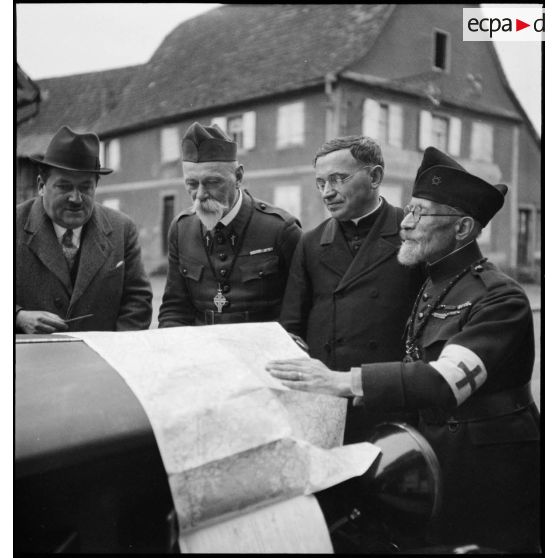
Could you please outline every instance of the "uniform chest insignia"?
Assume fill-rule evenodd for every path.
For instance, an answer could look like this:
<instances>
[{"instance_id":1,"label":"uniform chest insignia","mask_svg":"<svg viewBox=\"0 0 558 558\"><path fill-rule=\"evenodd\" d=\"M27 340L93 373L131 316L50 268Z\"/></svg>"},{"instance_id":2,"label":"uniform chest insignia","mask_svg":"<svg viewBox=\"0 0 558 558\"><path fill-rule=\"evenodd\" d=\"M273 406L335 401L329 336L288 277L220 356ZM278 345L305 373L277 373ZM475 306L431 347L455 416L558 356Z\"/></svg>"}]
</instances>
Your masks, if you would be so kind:
<instances>
[{"instance_id":1,"label":"uniform chest insignia","mask_svg":"<svg viewBox=\"0 0 558 558\"><path fill-rule=\"evenodd\" d=\"M251 251L249 253L250 256L262 253L265 253L273 251L275 249L272 247L267 247L269 248L264 248Z\"/></svg>"},{"instance_id":2,"label":"uniform chest insignia","mask_svg":"<svg viewBox=\"0 0 558 558\"><path fill-rule=\"evenodd\" d=\"M447 311L443 313L441 312L433 312L431 315L432 317L440 319L445 319L450 316L457 315L461 314L460 310L450 310L452 311Z\"/></svg>"}]
</instances>

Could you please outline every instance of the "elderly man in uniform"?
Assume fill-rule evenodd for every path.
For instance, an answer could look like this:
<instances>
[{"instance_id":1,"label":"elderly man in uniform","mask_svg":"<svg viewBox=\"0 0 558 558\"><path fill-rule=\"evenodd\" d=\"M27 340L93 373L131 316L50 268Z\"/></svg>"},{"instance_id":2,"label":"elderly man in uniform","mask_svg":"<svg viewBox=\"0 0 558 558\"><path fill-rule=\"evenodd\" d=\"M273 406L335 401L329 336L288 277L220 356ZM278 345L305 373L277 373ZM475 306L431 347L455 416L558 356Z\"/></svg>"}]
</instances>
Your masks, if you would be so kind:
<instances>
[{"instance_id":1,"label":"elderly man in uniform","mask_svg":"<svg viewBox=\"0 0 558 558\"><path fill-rule=\"evenodd\" d=\"M196 122L189 127L182 141L183 171L186 189L194 201L194 207L181 213L172 221L169 231L169 262L167 280L159 315L159 327L269 321L278 319L293 252L301 234L300 226L297 220L285 211L254 198L241 188L244 170L237 160L237 145L216 126L206 127Z\"/></svg>"},{"instance_id":2,"label":"elderly man in uniform","mask_svg":"<svg viewBox=\"0 0 558 558\"><path fill-rule=\"evenodd\" d=\"M319 149L314 160L317 190L332 217L304 235L295 253L282 309L280 321L287 331L302 338L309 345L309 354L333 369L345 371L364 362L379 362L400 359L404 356L403 335L406 321L424 276L421 270L404 267L397 260L397 252L400 246L399 227L404 211L391 205L378 194L384 171L384 162L380 146L371 138L363 136L347 136L330 140ZM367 440L374 422L373 417L366 414L362 404L349 406L345 436L345 443Z\"/></svg>"},{"instance_id":3,"label":"elderly man in uniform","mask_svg":"<svg viewBox=\"0 0 558 558\"><path fill-rule=\"evenodd\" d=\"M18 333L45 333L86 330L139 330L149 328L152 312L152 291L142 264L136 227L129 217L94 202L99 176L111 173L111 169L101 168L99 161L99 138L93 133L77 133L64 125L53 137L43 159L33 159L39 166L38 185L39 197L20 204L16 209L16 287L15 326Z\"/></svg>"},{"instance_id":4,"label":"elderly man in uniform","mask_svg":"<svg viewBox=\"0 0 558 558\"><path fill-rule=\"evenodd\" d=\"M511 552L537 551L539 544L539 415L529 390L534 358L534 339L532 315L527 297L520 286L483 257L476 241L477 236L503 204L507 188L502 185L493 186L468 172L451 158L431 146L426 150L415 181L411 205L407 206L401 228L402 245L398 257L403 266L427 263L428 277L414 305L406 336L406 358L401 362L364 364L353 369L350 375L331 370L315 359L270 362L268 369L290 387L348 397L362 396L366 406L376 410L411 409L420 411L418 426L437 454L443 474L443 496L441 512L430 533L430 542L449 545L473 543Z\"/></svg>"}]
</instances>

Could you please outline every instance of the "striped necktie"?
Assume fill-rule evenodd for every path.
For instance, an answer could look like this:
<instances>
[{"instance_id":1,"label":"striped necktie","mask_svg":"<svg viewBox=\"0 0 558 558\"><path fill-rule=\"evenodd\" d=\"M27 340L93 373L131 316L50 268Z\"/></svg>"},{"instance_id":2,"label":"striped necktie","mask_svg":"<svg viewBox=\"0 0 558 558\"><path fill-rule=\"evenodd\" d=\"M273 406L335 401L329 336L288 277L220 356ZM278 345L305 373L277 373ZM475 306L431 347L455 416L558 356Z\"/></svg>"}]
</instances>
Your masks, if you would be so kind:
<instances>
[{"instance_id":1,"label":"striped necktie","mask_svg":"<svg viewBox=\"0 0 558 558\"><path fill-rule=\"evenodd\" d=\"M68 228L62 237L62 249L69 268L72 271L78 249L78 247L74 245L73 240L73 230Z\"/></svg>"}]
</instances>

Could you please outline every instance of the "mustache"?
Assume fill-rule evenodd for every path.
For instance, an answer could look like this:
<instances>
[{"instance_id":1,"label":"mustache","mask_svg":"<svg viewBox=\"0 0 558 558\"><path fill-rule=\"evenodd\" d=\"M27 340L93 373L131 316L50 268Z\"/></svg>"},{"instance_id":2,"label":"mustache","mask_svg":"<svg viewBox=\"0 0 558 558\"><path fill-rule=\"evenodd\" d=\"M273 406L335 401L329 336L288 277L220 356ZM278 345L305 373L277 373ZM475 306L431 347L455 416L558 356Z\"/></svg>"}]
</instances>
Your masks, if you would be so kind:
<instances>
[{"instance_id":1,"label":"mustache","mask_svg":"<svg viewBox=\"0 0 558 558\"><path fill-rule=\"evenodd\" d=\"M209 197L208 199L201 201L197 198L194 202L193 210L197 212L208 213L223 213L227 208L227 206L216 200Z\"/></svg>"}]
</instances>

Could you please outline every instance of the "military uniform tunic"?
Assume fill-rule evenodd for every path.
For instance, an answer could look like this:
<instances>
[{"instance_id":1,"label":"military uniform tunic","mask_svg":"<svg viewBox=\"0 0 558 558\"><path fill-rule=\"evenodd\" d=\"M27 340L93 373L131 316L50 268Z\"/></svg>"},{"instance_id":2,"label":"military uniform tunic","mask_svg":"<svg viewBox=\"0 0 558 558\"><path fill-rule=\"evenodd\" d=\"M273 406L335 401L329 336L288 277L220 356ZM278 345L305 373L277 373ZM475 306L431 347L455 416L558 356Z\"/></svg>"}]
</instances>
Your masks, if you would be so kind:
<instances>
[{"instance_id":1,"label":"military uniform tunic","mask_svg":"<svg viewBox=\"0 0 558 558\"><path fill-rule=\"evenodd\" d=\"M192 211L181 212L172 222L169 231L169 265L166 285L159 314L159 327L221 323L272 321L278 319L281 304L293 253L301 234L300 225L296 219L285 211L256 199L244 192L240 210L231 223L212 234L205 230L196 214ZM222 302L216 301L219 292Z\"/></svg>"},{"instance_id":2,"label":"military uniform tunic","mask_svg":"<svg viewBox=\"0 0 558 558\"><path fill-rule=\"evenodd\" d=\"M539 416L528 387L534 363L534 339L532 314L527 297L519 285L488 262L482 262L482 256L475 241L428 268L429 277L420 293L409 324L410 350L419 361L363 365L362 372L365 405L377 410L414 409L419 411L419 429L431 444L440 462L443 480L442 509L431 533L431 542L439 544L476 544L509 551L533 551L539 543Z\"/></svg>"}]
</instances>

